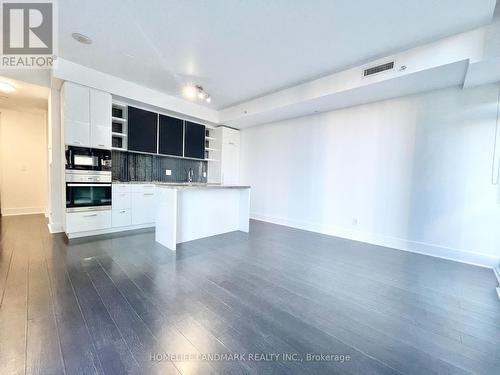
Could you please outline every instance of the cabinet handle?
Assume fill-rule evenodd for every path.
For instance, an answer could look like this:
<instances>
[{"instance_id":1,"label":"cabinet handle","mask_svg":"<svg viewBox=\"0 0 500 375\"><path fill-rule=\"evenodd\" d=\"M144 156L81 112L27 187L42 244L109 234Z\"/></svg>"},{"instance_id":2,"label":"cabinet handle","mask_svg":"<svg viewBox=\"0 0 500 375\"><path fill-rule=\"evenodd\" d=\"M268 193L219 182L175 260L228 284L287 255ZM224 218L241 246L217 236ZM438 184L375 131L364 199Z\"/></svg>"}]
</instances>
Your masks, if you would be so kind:
<instances>
[{"instance_id":1,"label":"cabinet handle","mask_svg":"<svg viewBox=\"0 0 500 375\"><path fill-rule=\"evenodd\" d=\"M89 214L87 215L82 216L84 217L94 217L98 215L96 214Z\"/></svg>"},{"instance_id":2,"label":"cabinet handle","mask_svg":"<svg viewBox=\"0 0 500 375\"><path fill-rule=\"evenodd\" d=\"M82 145L81 144L83 143L79 141L75 141L73 143Z\"/></svg>"},{"instance_id":3,"label":"cabinet handle","mask_svg":"<svg viewBox=\"0 0 500 375\"><path fill-rule=\"evenodd\" d=\"M147 196L151 196L155 194L153 193L143 193L143 195Z\"/></svg>"},{"instance_id":4,"label":"cabinet handle","mask_svg":"<svg viewBox=\"0 0 500 375\"><path fill-rule=\"evenodd\" d=\"M126 210L121 210L120 213L126 213Z\"/></svg>"},{"instance_id":5,"label":"cabinet handle","mask_svg":"<svg viewBox=\"0 0 500 375\"><path fill-rule=\"evenodd\" d=\"M234 142L230 142L227 144L231 145L235 145L235 143Z\"/></svg>"},{"instance_id":6,"label":"cabinet handle","mask_svg":"<svg viewBox=\"0 0 500 375\"><path fill-rule=\"evenodd\" d=\"M105 146L104 144L98 144L98 146L102 147L106 147Z\"/></svg>"}]
</instances>

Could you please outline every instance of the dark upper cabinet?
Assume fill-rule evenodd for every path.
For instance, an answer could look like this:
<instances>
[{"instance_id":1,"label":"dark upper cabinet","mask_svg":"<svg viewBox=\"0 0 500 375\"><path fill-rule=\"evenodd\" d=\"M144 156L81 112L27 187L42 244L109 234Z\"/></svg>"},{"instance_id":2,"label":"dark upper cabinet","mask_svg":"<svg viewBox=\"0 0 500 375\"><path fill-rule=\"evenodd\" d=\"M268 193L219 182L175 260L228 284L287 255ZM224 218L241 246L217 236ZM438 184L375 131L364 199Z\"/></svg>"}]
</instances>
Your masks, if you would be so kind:
<instances>
[{"instance_id":1,"label":"dark upper cabinet","mask_svg":"<svg viewBox=\"0 0 500 375\"><path fill-rule=\"evenodd\" d=\"M159 115L159 153L162 154L178 156L183 156L183 148L184 126L184 121L179 119L163 115Z\"/></svg>"},{"instance_id":2,"label":"dark upper cabinet","mask_svg":"<svg viewBox=\"0 0 500 375\"><path fill-rule=\"evenodd\" d=\"M184 156L194 158L204 159L205 149L205 126L203 125L185 121L185 133L184 152Z\"/></svg>"},{"instance_id":3,"label":"dark upper cabinet","mask_svg":"<svg viewBox=\"0 0 500 375\"><path fill-rule=\"evenodd\" d=\"M128 108L128 150L152 153L157 153L157 120L158 114L130 106Z\"/></svg>"}]
</instances>

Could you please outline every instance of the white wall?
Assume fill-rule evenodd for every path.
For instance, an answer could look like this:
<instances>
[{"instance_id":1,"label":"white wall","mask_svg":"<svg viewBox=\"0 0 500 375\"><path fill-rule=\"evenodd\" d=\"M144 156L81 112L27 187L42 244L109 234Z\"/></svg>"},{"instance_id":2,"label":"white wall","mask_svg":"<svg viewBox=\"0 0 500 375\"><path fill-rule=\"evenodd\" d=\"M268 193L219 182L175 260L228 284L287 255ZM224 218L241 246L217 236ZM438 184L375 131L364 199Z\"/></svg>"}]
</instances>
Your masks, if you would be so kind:
<instances>
[{"instance_id":1,"label":"white wall","mask_svg":"<svg viewBox=\"0 0 500 375\"><path fill-rule=\"evenodd\" d=\"M63 150L61 150L61 126L60 91L52 86L48 100L48 173L50 182L48 196L48 217L49 221L48 226L51 233L61 232L63 218L62 197L64 192L63 187L63 175L64 161L62 157Z\"/></svg>"},{"instance_id":2,"label":"white wall","mask_svg":"<svg viewBox=\"0 0 500 375\"><path fill-rule=\"evenodd\" d=\"M39 213L44 213L47 206L48 177L47 172L47 136L46 132L47 126L46 113L38 111L34 113L0 109L0 148L1 182L0 187L2 215L9 215Z\"/></svg>"},{"instance_id":3,"label":"white wall","mask_svg":"<svg viewBox=\"0 0 500 375\"><path fill-rule=\"evenodd\" d=\"M242 131L241 182L252 185L251 214L255 218L348 238L485 265L493 265L500 257L500 209L497 187L490 184L498 86L482 86L474 89L463 90L456 88L375 103L246 129Z\"/></svg>"}]
</instances>

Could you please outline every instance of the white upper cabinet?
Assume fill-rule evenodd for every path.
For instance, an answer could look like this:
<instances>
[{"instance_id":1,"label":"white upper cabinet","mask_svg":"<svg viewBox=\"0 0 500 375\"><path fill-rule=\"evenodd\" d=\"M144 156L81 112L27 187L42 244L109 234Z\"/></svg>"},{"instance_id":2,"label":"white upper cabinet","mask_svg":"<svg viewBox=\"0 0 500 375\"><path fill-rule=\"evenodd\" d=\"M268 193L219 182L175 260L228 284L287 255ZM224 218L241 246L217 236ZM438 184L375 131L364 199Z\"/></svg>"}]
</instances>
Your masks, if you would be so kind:
<instances>
[{"instance_id":1,"label":"white upper cabinet","mask_svg":"<svg viewBox=\"0 0 500 375\"><path fill-rule=\"evenodd\" d=\"M91 147L96 148L101 148L110 149L111 147L112 101L111 94L101 91L93 89L90 89L90 131Z\"/></svg>"},{"instance_id":2,"label":"white upper cabinet","mask_svg":"<svg viewBox=\"0 0 500 375\"><path fill-rule=\"evenodd\" d=\"M64 84L62 90L62 117L64 126L65 144L68 145L106 149L111 149L111 122L112 101L111 94L67 81Z\"/></svg>"},{"instance_id":3,"label":"white upper cabinet","mask_svg":"<svg viewBox=\"0 0 500 375\"><path fill-rule=\"evenodd\" d=\"M90 147L90 113L89 109L90 105L89 90L87 87L72 83L73 82L65 82L62 91L62 117L64 126L65 142L66 145L70 145L86 147Z\"/></svg>"},{"instance_id":4,"label":"white upper cabinet","mask_svg":"<svg viewBox=\"0 0 500 375\"><path fill-rule=\"evenodd\" d=\"M222 137L221 144L221 180L222 184L239 184L239 171L240 149L240 131L229 128L222 127L221 136Z\"/></svg>"}]
</instances>

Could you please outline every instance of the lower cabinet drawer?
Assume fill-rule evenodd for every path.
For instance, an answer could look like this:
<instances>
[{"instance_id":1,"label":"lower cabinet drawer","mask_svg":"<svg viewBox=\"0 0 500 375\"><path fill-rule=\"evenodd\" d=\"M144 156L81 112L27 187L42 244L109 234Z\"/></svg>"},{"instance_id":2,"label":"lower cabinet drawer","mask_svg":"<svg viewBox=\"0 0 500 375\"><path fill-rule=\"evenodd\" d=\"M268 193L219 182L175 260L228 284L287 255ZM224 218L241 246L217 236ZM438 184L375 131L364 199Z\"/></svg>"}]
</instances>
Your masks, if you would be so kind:
<instances>
[{"instance_id":1,"label":"lower cabinet drawer","mask_svg":"<svg viewBox=\"0 0 500 375\"><path fill-rule=\"evenodd\" d=\"M114 228L119 227L130 226L132 223L131 214L131 210L129 209L113 209L112 212L112 227Z\"/></svg>"},{"instance_id":2,"label":"lower cabinet drawer","mask_svg":"<svg viewBox=\"0 0 500 375\"><path fill-rule=\"evenodd\" d=\"M66 214L66 232L71 233L104 229L111 228L111 210L105 210L101 211L75 212Z\"/></svg>"}]
</instances>

